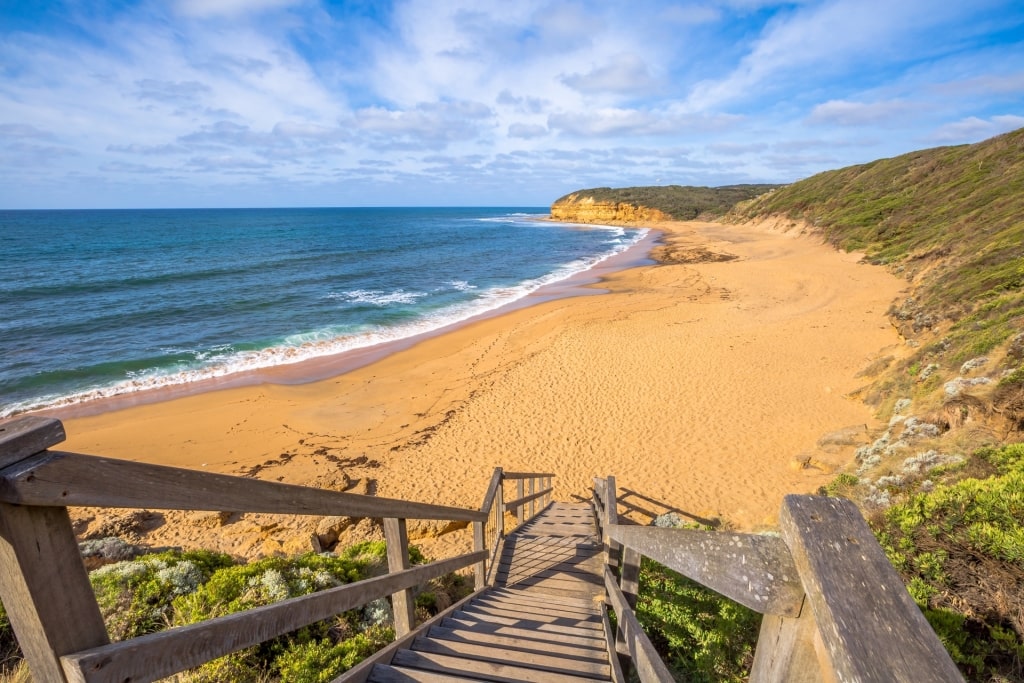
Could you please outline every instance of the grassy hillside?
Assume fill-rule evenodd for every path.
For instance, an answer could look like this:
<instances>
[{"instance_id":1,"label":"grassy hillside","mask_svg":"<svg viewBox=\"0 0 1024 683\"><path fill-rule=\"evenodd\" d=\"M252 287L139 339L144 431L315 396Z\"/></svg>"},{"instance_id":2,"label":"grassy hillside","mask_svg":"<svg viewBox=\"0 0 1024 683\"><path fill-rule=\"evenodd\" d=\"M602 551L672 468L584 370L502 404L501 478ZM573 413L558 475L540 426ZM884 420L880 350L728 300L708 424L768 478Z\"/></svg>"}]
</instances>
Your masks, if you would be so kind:
<instances>
[{"instance_id":1,"label":"grassy hillside","mask_svg":"<svg viewBox=\"0 0 1024 683\"><path fill-rule=\"evenodd\" d=\"M944 319L955 322L968 318L973 332L977 321L986 330L985 341L965 353L984 353L1012 332L1010 321L1024 315L1021 297L1024 275L1024 129L972 145L937 148L824 173L777 190L744 205L736 214L747 218L779 214L811 223L839 248L865 251L872 262L889 265L917 286L913 313L924 312L917 325L929 327Z\"/></svg>"},{"instance_id":2,"label":"grassy hillside","mask_svg":"<svg viewBox=\"0 0 1024 683\"><path fill-rule=\"evenodd\" d=\"M856 452L856 461L821 492L853 498L865 509L887 553L963 673L972 681L1024 681L1024 492L1021 479L1024 432L1024 128L977 144L931 149L819 174L739 205L726 220L743 220L779 217L805 222L840 249L864 251L869 261L884 265L908 281L909 295L895 302L888 313L907 343L864 369L865 385L858 395L875 406L888 427Z\"/></svg>"},{"instance_id":3,"label":"grassy hillside","mask_svg":"<svg viewBox=\"0 0 1024 683\"><path fill-rule=\"evenodd\" d=\"M582 197L592 197L596 202L623 203L656 209L677 220L693 220L699 216L715 217L724 215L739 202L755 197L779 186L763 184L759 185L738 185L718 187L697 187L673 185L667 186L651 186L620 188L599 188L580 190L570 194ZM571 195L567 195L556 200L555 204L565 201Z\"/></svg>"}]
</instances>

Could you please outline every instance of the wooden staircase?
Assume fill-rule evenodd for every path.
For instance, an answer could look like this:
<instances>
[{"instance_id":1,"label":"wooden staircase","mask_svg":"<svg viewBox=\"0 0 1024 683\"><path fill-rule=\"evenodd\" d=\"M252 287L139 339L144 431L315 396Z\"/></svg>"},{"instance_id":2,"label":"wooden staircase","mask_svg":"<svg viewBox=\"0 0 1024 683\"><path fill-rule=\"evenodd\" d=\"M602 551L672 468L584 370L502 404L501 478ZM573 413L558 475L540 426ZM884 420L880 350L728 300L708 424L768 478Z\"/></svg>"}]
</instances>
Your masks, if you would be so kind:
<instances>
[{"instance_id":1,"label":"wooden staircase","mask_svg":"<svg viewBox=\"0 0 1024 683\"><path fill-rule=\"evenodd\" d=\"M376 664L367 680L382 683L417 681L611 681L608 645L601 605L604 595L602 572L602 550L590 504L554 503L506 538L493 587L487 589L415 640L409 648L396 652L389 665Z\"/></svg>"}]
</instances>

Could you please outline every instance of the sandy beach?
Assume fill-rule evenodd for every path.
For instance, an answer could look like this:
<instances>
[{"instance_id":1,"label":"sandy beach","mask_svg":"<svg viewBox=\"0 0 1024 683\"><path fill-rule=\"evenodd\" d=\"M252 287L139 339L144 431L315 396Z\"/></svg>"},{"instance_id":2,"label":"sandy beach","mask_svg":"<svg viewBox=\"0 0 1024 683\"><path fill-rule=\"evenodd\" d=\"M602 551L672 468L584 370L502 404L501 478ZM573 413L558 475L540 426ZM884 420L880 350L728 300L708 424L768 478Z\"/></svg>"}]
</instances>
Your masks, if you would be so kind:
<instances>
[{"instance_id":1,"label":"sandy beach","mask_svg":"<svg viewBox=\"0 0 1024 683\"><path fill-rule=\"evenodd\" d=\"M65 421L68 450L428 502L478 507L493 468L554 472L555 498L587 497L593 476L615 474L622 497L653 513L674 509L744 530L770 527L785 493L814 491L852 458L853 444L817 446L820 437L845 427L875 424L870 408L846 396L865 382L855 374L881 355L899 353L900 339L884 314L905 283L883 269L859 263L859 255L837 252L816 238L762 224L668 223L657 225L664 243L652 254L661 263L614 272L596 286L607 294L556 299L463 326L329 379L298 385L268 383L222 390ZM118 533L148 544L216 548L242 557L307 550L320 519L153 511L150 515L74 510L80 535ZM377 533L370 522L344 529L342 543ZM429 549L469 542L462 532L424 543ZM418 525L412 536L437 536L439 525Z\"/></svg>"}]
</instances>

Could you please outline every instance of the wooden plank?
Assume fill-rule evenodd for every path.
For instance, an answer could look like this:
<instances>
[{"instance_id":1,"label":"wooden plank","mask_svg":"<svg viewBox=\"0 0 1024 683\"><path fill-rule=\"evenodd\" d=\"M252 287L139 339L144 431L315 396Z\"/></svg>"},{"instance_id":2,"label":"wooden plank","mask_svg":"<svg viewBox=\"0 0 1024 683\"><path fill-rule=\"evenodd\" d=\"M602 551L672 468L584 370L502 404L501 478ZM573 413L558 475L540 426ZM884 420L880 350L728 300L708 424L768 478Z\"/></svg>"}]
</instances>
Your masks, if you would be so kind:
<instances>
[{"instance_id":1,"label":"wooden plank","mask_svg":"<svg viewBox=\"0 0 1024 683\"><path fill-rule=\"evenodd\" d=\"M522 505L515 502L507 503L507 505L516 511L517 520L519 525L522 525L525 521L525 510ZM524 480L520 478L516 480L516 492L517 499L522 499L524 496Z\"/></svg>"},{"instance_id":2,"label":"wooden plank","mask_svg":"<svg viewBox=\"0 0 1024 683\"><path fill-rule=\"evenodd\" d=\"M373 670L371 676L368 680L372 683L445 683L449 681L480 681L476 678L468 678L447 673L441 674L435 672L376 664Z\"/></svg>"},{"instance_id":3,"label":"wooden plank","mask_svg":"<svg viewBox=\"0 0 1024 683\"><path fill-rule=\"evenodd\" d=\"M527 481L529 481L528 489L529 501L529 514L530 518L536 517L536 500L544 495L543 490L537 495L536 478L532 478Z\"/></svg>"},{"instance_id":4,"label":"wooden plank","mask_svg":"<svg viewBox=\"0 0 1024 683\"><path fill-rule=\"evenodd\" d=\"M525 639L536 640L540 642L550 642L553 637L561 644L575 646L586 649L593 649L604 650L607 646L605 639L592 633L585 635L578 635L548 630L548 625L542 625L537 628L523 628L512 625L478 621L465 616L458 617L454 616L443 619L441 626L453 630L464 631L478 635L491 635L506 636L518 639Z\"/></svg>"},{"instance_id":5,"label":"wooden plank","mask_svg":"<svg viewBox=\"0 0 1024 683\"><path fill-rule=\"evenodd\" d=\"M518 480L542 477L552 477L555 475L548 473L529 473L503 472L503 479L508 480Z\"/></svg>"},{"instance_id":6,"label":"wooden plank","mask_svg":"<svg viewBox=\"0 0 1024 683\"><path fill-rule=\"evenodd\" d=\"M571 675L531 669L513 665L459 658L446 655L405 650L396 653L392 665L438 672L448 675L469 677L502 683L518 683L522 681L530 683L577 683L582 680L595 680Z\"/></svg>"},{"instance_id":7,"label":"wooden plank","mask_svg":"<svg viewBox=\"0 0 1024 683\"><path fill-rule=\"evenodd\" d=\"M63 683L65 679L59 658L63 655L110 642L82 561L66 507L19 507L0 503L0 598L8 614L14 631L36 683Z\"/></svg>"},{"instance_id":8,"label":"wooden plank","mask_svg":"<svg viewBox=\"0 0 1024 683\"><path fill-rule=\"evenodd\" d=\"M125 641L88 649L61 658L68 681L86 683L146 683L197 666L210 660L259 643L404 589L470 565L480 559L480 553L469 553L456 557L338 587L186 626L174 628Z\"/></svg>"},{"instance_id":9,"label":"wooden plank","mask_svg":"<svg viewBox=\"0 0 1024 683\"><path fill-rule=\"evenodd\" d=\"M657 681L661 683L674 683L674 678L661 660L653 645L637 620L633 611L629 606L620 590L610 569L605 567L605 584L610 603L620 628L624 630L624 638L630 654L632 663L642 682Z\"/></svg>"},{"instance_id":10,"label":"wooden plank","mask_svg":"<svg viewBox=\"0 0 1024 683\"><path fill-rule=\"evenodd\" d=\"M11 419L0 421L0 469L8 466L66 440L66 434L62 423L56 419L37 416L21 416Z\"/></svg>"},{"instance_id":11,"label":"wooden plank","mask_svg":"<svg viewBox=\"0 0 1024 683\"><path fill-rule=\"evenodd\" d=\"M599 615L595 609L587 612L572 610L558 609L554 606L547 609L541 605L525 603L515 603L504 601L495 601L485 596L473 601L471 605L500 611L509 615L530 619L537 617L554 617L564 620L571 620L583 623L598 623Z\"/></svg>"},{"instance_id":12,"label":"wooden plank","mask_svg":"<svg viewBox=\"0 0 1024 683\"><path fill-rule=\"evenodd\" d=\"M474 593L460 600L422 624L409 634L403 637L399 637L391 643L368 657L340 676L334 679L331 683L364 683L368 680L377 665L386 665L390 663L395 653L408 647L416 637L429 630L432 626L441 624L457 612L478 594Z\"/></svg>"},{"instance_id":13,"label":"wooden plank","mask_svg":"<svg viewBox=\"0 0 1024 683\"><path fill-rule=\"evenodd\" d=\"M593 630L600 630L599 620L596 616L588 615L582 618L558 614L544 613L536 611L514 610L482 604L475 601L463 607L465 614L484 616L488 615L512 619L519 621L526 621L538 623L554 623L571 626L575 628ZM570 620L572 624L565 624Z\"/></svg>"},{"instance_id":14,"label":"wooden plank","mask_svg":"<svg viewBox=\"0 0 1024 683\"><path fill-rule=\"evenodd\" d=\"M366 496L260 480L108 458L55 451L46 451L0 471L0 501L25 505L81 506L252 512L310 515L329 515L376 518L395 517L468 521L484 521L487 515L479 511L393 499Z\"/></svg>"},{"instance_id":15,"label":"wooden plank","mask_svg":"<svg viewBox=\"0 0 1024 683\"><path fill-rule=\"evenodd\" d=\"M439 640L421 637L415 640L412 649L417 652L451 656L483 662L492 662L496 663L515 662L518 666L547 672L574 675L580 675L592 678L607 678L609 674L609 664L574 658L569 658L541 653L532 653L463 641Z\"/></svg>"},{"instance_id":16,"label":"wooden plank","mask_svg":"<svg viewBox=\"0 0 1024 683\"><path fill-rule=\"evenodd\" d=\"M406 520L401 518L384 518L383 523L389 572L397 574L410 568L409 549L409 543ZM411 588L405 588L392 594L391 599L396 637L400 637L410 633L415 624L415 602ZM483 550L474 547L475 551Z\"/></svg>"},{"instance_id":17,"label":"wooden plank","mask_svg":"<svg viewBox=\"0 0 1024 683\"><path fill-rule=\"evenodd\" d=\"M509 588L495 588L488 592L487 596L496 599L500 599L534 601L543 604L562 606L569 608L592 610L597 606L593 601L577 600L566 598L540 598L528 592Z\"/></svg>"},{"instance_id":18,"label":"wooden plank","mask_svg":"<svg viewBox=\"0 0 1024 683\"><path fill-rule=\"evenodd\" d=\"M386 665L390 663L395 653L408 647L416 637L425 632L435 625L439 625L456 613L478 594L474 593L462 599L417 627L415 630L403 637L398 638L388 645L368 657L335 679L330 683L364 683L368 680L377 665Z\"/></svg>"},{"instance_id":19,"label":"wooden plank","mask_svg":"<svg viewBox=\"0 0 1024 683\"><path fill-rule=\"evenodd\" d=\"M907 591L855 505L842 498L789 495L784 498L780 518L781 535L789 547L803 583L822 640L837 678L850 681L963 681L962 677L948 654Z\"/></svg>"},{"instance_id":20,"label":"wooden plank","mask_svg":"<svg viewBox=\"0 0 1024 683\"><path fill-rule=\"evenodd\" d=\"M604 647L583 647L579 645L571 645L552 638L542 640L535 638L518 638L513 636L482 632L477 632L463 628L449 628L441 626L434 626L427 633L428 637L438 640L447 640L499 647L503 649L563 656L570 659L575 658L601 663L607 663L606 651Z\"/></svg>"},{"instance_id":21,"label":"wooden plank","mask_svg":"<svg viewBox=\"0 0 1024 683\"><path fill-rule=\"evenodd\" d=\"M521 496L515 500L506 503L506 506L512 508L518 508L522 513L524 505L537 499L549 492L551 490L544 490L542 491L536 492L526 495L518 494Z\"/></svg>"},{"instance_id":22,"label":"wooden plank","mask_svg":"<svg viewBox=\"0 0 1024 683\"><path fill-rule=\"evenodd\" d=\"M544 632L591 638L600 638L600 632L587 627L568 626L550 622L536 622L531 620L511 618L500 614L494 614L484 613L477 610L467 612L464 608L451 617L457 620L473 621Z\"/></svg>"},{"instance_id":23,"label":"wooden plank","mask_svg":"<svg viewBox=\"0 0 1024 683\"><path fill-rule=\"evenodd\" d=\"M493 473L481 507L481 511L486 512L490 512L498 490L501 486L502 480L502 468L496 467Z\"/></svg>"},{"instance_id":24,"label":"wooden plank","mask_svg":"<svg viewBox=\"0 0 1024 683\"><path fill-rule=\"evenodd\" d=\"M626 683L627 679L623 664L620 660L613 644L616 637L609 619L607 605L602 605L602 624L605 635L605 653L610 663L611 667L610 677L613 683Z\"/></svg>"},{"instance_id":25,"label":"wooden plank","mask_svg":"<svg viewBox=\"0 0 1024 683\"><path fill-rule=\"evenodd\" d=\"M486 584L486 552L484 552L484 557L474 568L474 586L476 590L480 590L484 588ZM484 527L482 522L473 522L473 551L486 551L485 543L484 536Z\"/></svg>"},{"instance_id":26,"label":"wooden plank","mask_svg":"<svg viewBox=\"0 0 1024 683\"><path fill-rule=\"evenodd\" d=\"M765 615L762 621L750 675L749 683L822 683L835 680L830 676L824 677L821 662L814 644L817 628L809 609L805 609L799 618L794 619L773 615Z\"/></svg>"},{"instance_id":27,"label":"wooden plank","mask_svg":"<svg viewBox=\"0 0 1024 683\"><path fill-rule=\"evenodd\" d=\"M652 559L758 612L793 617L799 614L803 591L795 565L786 544L779 537L753 534L620 525L608 527L610 537Z\"/></svg>"}]
</instances>

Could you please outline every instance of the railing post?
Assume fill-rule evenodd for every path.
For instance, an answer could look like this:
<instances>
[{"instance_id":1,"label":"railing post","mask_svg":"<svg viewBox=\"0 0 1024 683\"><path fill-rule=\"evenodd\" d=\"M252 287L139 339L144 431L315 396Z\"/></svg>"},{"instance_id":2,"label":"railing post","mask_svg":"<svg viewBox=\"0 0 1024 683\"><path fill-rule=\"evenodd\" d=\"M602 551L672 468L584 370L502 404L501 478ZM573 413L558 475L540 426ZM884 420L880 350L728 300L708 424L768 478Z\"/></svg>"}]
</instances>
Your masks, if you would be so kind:
<instances>
[{"instance_id":1,"label":"railing post","mask_svg":"<svg viewBox=\"0 0 1024 683\"><path fill-rule=\"evenodd\" d=\"M504 537L505 510L504 497L504 477L502 474L502 478L497 489L497 498L495 505L497 512L496 533L499 540Z\"/></svg>"},{"instance_id":2,"label":"railing post","mask_svg":"<svg viewBox=\"0 0 1024 683\"><path fill-rule=\"evenodd\" d=\"M525 521L525 505L521 504L517 507L516 512L518 525L522 525ZM523 498L525 494L524 491L524 483L523 479L517 479L516 488L517 486L517 500Z\"/></svg>"},{"instance_id":3,"label":"railing post","mask_svg":"<svg viewBox=\"0 0 1024 683\"><path fill-rule=\"evenodd\" d=\"M406 520L402 518L385 518L383 522L385 535L389 572L393 573L410 568L409 554L408 550L409 546ZM396 638L404 636L410 632L415 623L415 604L411 589L405 589L392 594L392 605Z\"/></svg>"},{"instance_id":4,"label":"railing post","mask_svg":"<svg viewBox=\"0 0 1024 683\"><path fill-rule=\"evenodd\" d=\"M484 522L477 521L473 523L473 550L478 551L485 550ZM486 560L481 559L474 567L475 581L475 589L479 590L485 587L486 583Z\"/></svg>"},{"instance_id":5,"label":"railing post","mask_svg":"<svg viewBox=\"0 0 1024 683\"><path fill-rule=\"evenodd\" d=\"M529 480L529 494L532 495L536 492L536 484L537 478L532 476ZM535 515L536 512L535 499L529 501L529 518L532 519Z\"/></svg>"},{"instance_id":6,"label":"railing post","mask_svg":"<svg viewBox=\"0 0 1024 683\"><path fill-rule=\"evenodd\" d=\"M23 506L0 503L0 596L34 680L38 683L62 683L66 680L60 660L60 656L109 643L109 638L81 557L66 507ZM0 467L10 466L65 440L63 425L55 419L28 416L0 423Z\"/></svg>"}]
</instances>

